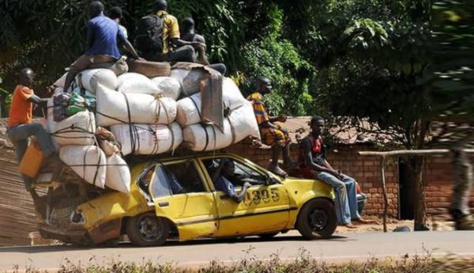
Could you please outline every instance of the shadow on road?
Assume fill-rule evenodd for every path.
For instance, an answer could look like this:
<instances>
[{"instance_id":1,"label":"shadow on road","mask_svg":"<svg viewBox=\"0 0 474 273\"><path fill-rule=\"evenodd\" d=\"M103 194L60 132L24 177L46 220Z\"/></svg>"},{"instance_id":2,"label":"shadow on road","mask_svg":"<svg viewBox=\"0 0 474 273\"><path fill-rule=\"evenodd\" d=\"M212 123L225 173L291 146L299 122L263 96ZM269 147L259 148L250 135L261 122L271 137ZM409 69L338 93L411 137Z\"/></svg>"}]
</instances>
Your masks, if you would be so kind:
<instances>
[{"instance_id":1,"label":"shadow on road","mask_svg":"<svg viewBox=\"0 0 474 273\"><path fill-rule=\"evenodd\" d=\"M284 235L280 235L273 238L262 238L254 236L246 237L229 238L221 239L197 239L192 241L180 242L178 240L174 239L169 240L165 245L159 246L161 248L200 245L221 244L231 244L262 243L298 241L309 241L300 236ZM87 251L93 249L124 248L140 248L127 242L111 242L97 246L78 246L69 244L49 246L28 246L6 247L0 247L0 253L10 253L14 252L31 253L57 252L76 251L81 251L79 250ZM312 240L315 242L331 243L352 241L355 239L350 239L344 236L333 236L329 239L322 239Z\"/></svg>"}]
</instances>

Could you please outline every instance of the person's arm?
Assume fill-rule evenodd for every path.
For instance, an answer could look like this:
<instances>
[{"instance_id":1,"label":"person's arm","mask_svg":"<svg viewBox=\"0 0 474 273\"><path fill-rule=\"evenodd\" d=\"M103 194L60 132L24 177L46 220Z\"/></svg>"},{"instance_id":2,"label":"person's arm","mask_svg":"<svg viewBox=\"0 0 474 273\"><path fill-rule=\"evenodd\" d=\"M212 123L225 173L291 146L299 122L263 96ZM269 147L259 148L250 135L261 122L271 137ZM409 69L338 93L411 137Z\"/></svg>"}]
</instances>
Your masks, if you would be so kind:
<instances>
[{"instance_id":1,"label":"person's arm","mask_svg":"<svg viewBox=\"0 0 474 273\"><path fill-rule=\"evenodd\" d=\"M170 40L173 45L180 47L186 45L190 45L194 47L195 48L200 48L205 49L206 45L199 42L191 42L183 40L179 38L171 38Z\"/></svg>"},{"instance_id":2,"label":"person's arm","mask_svg":"<svg viewBox=\"0 0 474 273\"><path fill-rule=\"evenodd\" d=\"M240 193L238 194L235 193L235 189L234 192L234 196L232 196L233 200L237 203L243 202L242 201L245 196L246 191L251 187L251 184L247 182L245 182Z\"/></svg>"},{"instance_id":3,"label":"person's arm","mask_svg":"<svg viewBox=\"0 0 474 273\"><path fill-rule=\"evenodd\" d=\"M125 36L121 29L119 28L118 30L117 37L119 44L122 44L125 49L136 59L143 60L143 58L139 57L139 56L133 46Z\"/></svg>"},{"instance_id":4,"label":"person's arm","mask_svg":"<svg viewBox=\"0 0 474 273\"><path fill-rule=\"evenodd\" d=\"M136 51L132 45L128 40L129 39L125 39L123 45L126 50L131 53L134 58L140 60L145 60L139 56Z\"/></svg>"},{"instance_id":5,"label":"person's arm","mask_svg":"<svg viewBox=\"0 0 474 273\"><path fill-rule=\"evenodd\" d=\"M198 47L196 50L198 51L199 59L200 62L205 65L209 65L210 64L207 57L206 50L207 47L206 44L204 37L201 35L196 34L193 41L198 42L204 45L203 47Z\"/></svg>"},{"instance_id":6,"label":"person's arm","mask_svg":"<svg viewBox=\"0 0 474 273\"><path fill-rule=\"evenodd\" d=\"M40 105L46 105L47 103L47 99L38 97L38 96L33 94L33 95L30 96L27 100L35 104Z\"/></svg>"},{"instance_id":7,"label":"person's arm","mask_svg":"<svg viewBox=\"0 0 474 273\"><path fill-rule=\"evenodd\" d=\"M282 122L282 123L286 122L287 118L287 116L283 114L279 114L281 115L275 117L271 117L269 118L271 123L276 122Z\"/></svg>"}]
</instances>

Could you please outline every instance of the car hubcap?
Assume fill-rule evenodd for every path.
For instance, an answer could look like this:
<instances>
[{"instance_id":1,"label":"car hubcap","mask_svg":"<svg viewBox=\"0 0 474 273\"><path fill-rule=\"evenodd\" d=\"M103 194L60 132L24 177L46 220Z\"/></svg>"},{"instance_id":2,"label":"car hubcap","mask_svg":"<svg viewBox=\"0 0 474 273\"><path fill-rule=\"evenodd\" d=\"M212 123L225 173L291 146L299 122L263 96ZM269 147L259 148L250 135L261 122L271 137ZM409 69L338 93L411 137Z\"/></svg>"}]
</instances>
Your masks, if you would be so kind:
<instances>
[{"instance_id":1,"label":"car hubcap","mask_svg":"<svg viewBox=\"0 0 474 273\"><path fill-rule=\"evenodd\" d=\"M159 239L162 235L162 228L161 221L158 219L153 217L145 216L138 222L139 226L139 231L142 238L147 241L155 241Z\"/></svg>"},{"instance_id":2,"label":"car hubcap","mask_svg":"<svg viewBox=\"0 0 474 273\"><path fill-rule=\"evenodd\" d=\"M317 209L312 210L312 211L309 215L309 221L311 228L315 231L319 231L323 229L326 225L328 221L328 217L324 210L316 208Z\"/></svg>"}]
</instances>

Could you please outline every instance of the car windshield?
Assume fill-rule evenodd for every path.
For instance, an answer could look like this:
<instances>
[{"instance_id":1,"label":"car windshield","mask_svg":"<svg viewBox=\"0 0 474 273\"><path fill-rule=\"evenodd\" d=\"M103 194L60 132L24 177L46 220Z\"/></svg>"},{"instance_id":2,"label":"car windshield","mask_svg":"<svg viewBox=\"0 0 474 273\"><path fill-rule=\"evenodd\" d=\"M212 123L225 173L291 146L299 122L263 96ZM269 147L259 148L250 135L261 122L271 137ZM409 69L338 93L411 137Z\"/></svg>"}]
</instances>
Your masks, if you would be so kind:
<instances>
[{"instance_id":1,"label":"car windshield","mask_svg":"<svg viewBox=\"0 0 474 273\"><path fill-rule=\"evenodd\" d=\"M234 186L238 187L243 185L245 181L253 185L265 185L267 178L265 174L261 173L242 162L225 157L217 157L215 158L202 160L207 169L210 177L212 178L214 173L216 169L219 164L223 159L230 160L234 163L233 173L227 174L225 175L228 180L232 182Z\"/></svg>"}]
</instances>

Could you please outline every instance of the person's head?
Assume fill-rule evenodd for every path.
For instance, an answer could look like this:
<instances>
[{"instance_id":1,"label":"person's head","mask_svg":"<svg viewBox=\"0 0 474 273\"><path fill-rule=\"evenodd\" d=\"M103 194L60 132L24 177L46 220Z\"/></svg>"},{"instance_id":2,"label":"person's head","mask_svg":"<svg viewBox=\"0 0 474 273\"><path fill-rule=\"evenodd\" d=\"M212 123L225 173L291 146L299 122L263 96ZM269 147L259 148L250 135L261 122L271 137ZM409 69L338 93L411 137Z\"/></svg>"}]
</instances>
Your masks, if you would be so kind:
<instances>
[{"instance_id":1,"label":"person's head","mask_svg":"<svg viewBox=\"0 0 474 273\"><path fill-rule=\"evenodd\" d=\"M104 6L102 2L100 1L93 1L89 6L89 14L91 18L93 18L101 14L104 10Z\"/></svg>"},{"instance_id":2,"label":"person's head","mask_svg":"<svg viewBox=\"0 0 474 273\"><path fill-rule=\"evenodd\" d=\"M36 76L33 70L29 68L23 68L25 69L21 70L20 77L21 84L27 86L32 86L35 76Z\"/></svg>"},{"instance_id":3,"label":"person's head","mask_svg":"<svg viewBox=\"0 0 474 273\"><path fill-rule=\"evenodd\" d=\"M195 24L194 20L190 17L186 17L188 18L183 19L181 23L181 28L183 32L184 33L188 33L193 31L194 29Z\"/></svg>"},{"instance_id":4,"label":"person's head","mask_svg":"<svg viewBox=\"0 0 474 273\"><path fill-rule=\"evenodd\" d=\"M162 10L167 10L168 5L166 0L156 0L155 3L153 10L153 12L157 13L155 12Z\"/></svg>"},{"instance_id":5,"label":"person's head","mask_svg":"<svg viewBox=\"0 0 474 273\"><path fill-rule=\"evenodd\" d=\"M110 9L110 13L109 17L114 20L120 21L123 17L122 10L120 7L116 6Z\"/></svg>"},{"instance_id":6,"label":"person's head","mask_svg":"<svg viewBox=\"0 0 474 273\"><path fill-rule=\"evenodd\" d=\"M320 116L315 116L311 119L310 124L311 130L313 135L318 135L322 134L324 130L325 122L324 118Z\"/></svg>"},{"instance_id":7,"label":"person's head","mask_svg":"<svg viewBox=\"0 0 474 273\"><path fill-rule=\"evenodd\" d=\"M234 174L235 170L235 165L233 161L234 160L224 159L221 164L223 164L222 169L222 174L225 176L232 176Z\"/></svg>"},{"instance_id":8,"label":"person's head","mask_svg":"<svg viewBox=\"0 0 474 273\"><path fill-rule=\"evenodd\" d=\"M270 93L272 90L272 80L266 77L261 76L256 78L256 85L257 91L263 94L268 93Z\"/></svg>"}]
</instances>

